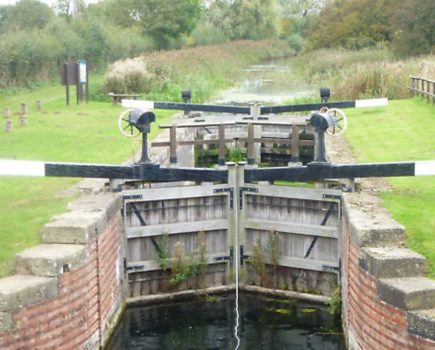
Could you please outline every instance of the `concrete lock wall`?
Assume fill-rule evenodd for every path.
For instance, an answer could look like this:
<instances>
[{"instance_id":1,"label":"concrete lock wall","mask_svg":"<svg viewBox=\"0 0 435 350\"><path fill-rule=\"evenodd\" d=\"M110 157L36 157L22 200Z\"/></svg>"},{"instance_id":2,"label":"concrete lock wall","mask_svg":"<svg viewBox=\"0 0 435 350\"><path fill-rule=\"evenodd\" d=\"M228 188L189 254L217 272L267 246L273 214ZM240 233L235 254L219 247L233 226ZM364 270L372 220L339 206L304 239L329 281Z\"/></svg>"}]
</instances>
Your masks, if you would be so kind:
<instances>
[{"instance_id":1,"label":"concrete lock wall","mask_svg":"<svg viewBox=\"0 0 435 350\"><path fill-rule=\"evenodd\" d=\"M352 193L344 195L344 208L342 250L343 271L342 276L343 324L350 349L435 349L435 281L424 277L426 272L426 261L424 257L403 247L405 236L405 228L393 220L387 211L380 206L377 197L362 193Z\"/></svg>"},{"instance_id":2,"label":"concrete lock wall","mask_svg":"<svg viewBox=\"0 0 435 350\"><path fill-rule=\"evenodd\" d=\"M123 270L121 246L121 200L119 196L107 193L103 193L96 195L86 196L70 204L71 211L56 217L44 227L42 244L19 253L16 258L16 275L0 279L0 349L97 349L104 345L122 312L124 302L122 297L123 281Z\"/></svg>"}]
</instances>

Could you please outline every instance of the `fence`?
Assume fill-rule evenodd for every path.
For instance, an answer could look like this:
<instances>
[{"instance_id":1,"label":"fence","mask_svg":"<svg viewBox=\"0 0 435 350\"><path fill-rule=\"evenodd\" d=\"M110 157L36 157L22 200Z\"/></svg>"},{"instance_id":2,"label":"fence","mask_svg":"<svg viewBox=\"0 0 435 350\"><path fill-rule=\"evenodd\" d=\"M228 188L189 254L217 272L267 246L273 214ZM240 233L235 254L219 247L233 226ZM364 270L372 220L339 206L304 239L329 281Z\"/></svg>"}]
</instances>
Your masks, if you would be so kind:
<instances>
[{"instance_id":1,"label":"fence","mask_svg":"<svg viewBox=\"0 0 435 350\"><path fill-rule=\"evenodd\" d=\"M432 100L432 103L435 103L435 80L431 80L426 78L414 76L410 76L410 90L413 95L416 94L422 97L426 97L428 101Z\"/></svg>"}]
</instances>

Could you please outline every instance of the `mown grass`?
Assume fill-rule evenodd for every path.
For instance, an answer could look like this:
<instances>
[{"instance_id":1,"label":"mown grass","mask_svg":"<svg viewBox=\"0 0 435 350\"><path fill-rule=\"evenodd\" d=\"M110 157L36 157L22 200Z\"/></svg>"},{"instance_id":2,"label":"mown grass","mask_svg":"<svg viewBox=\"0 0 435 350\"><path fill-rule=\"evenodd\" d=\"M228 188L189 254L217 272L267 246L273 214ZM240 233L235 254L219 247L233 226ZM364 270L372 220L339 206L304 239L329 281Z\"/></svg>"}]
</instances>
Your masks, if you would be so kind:
<instances>
[{"instance_id":1,"label":"mown grass","mask_svg":"<svg viewBox=\"0 0 435 350\"><path fill-rule=\"evenodd\" d=\"M435 160L435 106L418 98L404 100L390 101L388 107L380 108L353 110L348 110L349 124L346 136L351 145L354 154L359 162L380 162L418 160ZM406 227L407 240L405 245L427 257L429 264L429 274L431 278L435 278L435 179L432 175L425 177L388 178L394 190L380 194L385 206L391 212L395 219Z\"/></svg>"},{"instance_id":2,"label":"mown grass","mask_svg":"<svg viewBox=\"0 0 435 350\"><path fill-rule=\"evenodd\" d=\"M122 108L113 106L108 102L92 102L78 106L73 101L70 107L66 107L63 96L64 90L60 86L47 86L36 91L28 91L2 98L1 106L7 106L13 109L13 117L14 129L12 133L4 133L0 130L0 158L34 160L74 162L120 163L133 156L140 146L140 138L132 140L121 135L117 127L117 120ZM55 214L65 211L67 203L72 199L71 195L60 193L65 189L75 184L79 180L64 178L31 178L1 177L0 182L0 276L6 275L12 271L12 260L16 252L39 243L40 238L38 233L43 225ZM19 104L22 100L29 103L28 126L24 128L18 127L18 118ZM170 122L171 111L156 111L157 120L152 129L152 138L159 132L157 125ZM42 99L44 103L42 112L37 112L34 103L34 99Z\"/></svg>"}]
</instances>

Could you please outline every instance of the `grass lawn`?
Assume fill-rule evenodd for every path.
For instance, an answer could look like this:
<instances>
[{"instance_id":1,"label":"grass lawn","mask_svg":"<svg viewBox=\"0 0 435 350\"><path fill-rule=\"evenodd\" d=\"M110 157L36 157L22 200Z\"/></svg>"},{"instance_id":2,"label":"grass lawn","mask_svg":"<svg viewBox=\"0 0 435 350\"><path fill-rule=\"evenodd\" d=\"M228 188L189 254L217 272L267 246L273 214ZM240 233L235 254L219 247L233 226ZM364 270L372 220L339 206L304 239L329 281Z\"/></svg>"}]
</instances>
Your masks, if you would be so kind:
<instances>
[{"instance_id":1,"label":"grass lawn","mask_svg":"<svg viewBox=\"0 0 435 350\"><path fill-rule=\"evenodd\" d=\"M27 160L110 163L117 164L130 158L142 146L140 137L133 139L122 136L117 127L118 116L123 109L108 102L92 102L76 106L74 97L70 107L65 107L64 89L59 86L47 86L33 91L21 92L13 95L0 97L0 108L2 112L5 107L11 107L13 114L13 132L7 134L0 130L0 158ZM65 211L67 203L73 198L57 194L76 183L79 179L57 178L40 178L0 177L0 277L11 273L14 254L40 242L39 232L43 225L48 222L53 215ZM18 115L20 101L29 103L28 126L24 128L19 128ZM157 124L166 124L170 122L172 112L156 110L157 120L152 129L152 138L159 132ZM36 112L35 102L38 98L44 102L43 112Z\"/></svg>"},{"instance_id":2,"label":"grass lawn","mask_svg":"<svg viewBox=\"0 0 435 350\"><path fill-rule=\"evenodd\" d=\"M346 136L351 145L353 153L359 162L371 162L419 160L435 160L435 106L418 98L406 100L390 101L387 108L372 108L345 111L349 119L349 124ZM406 243L408 247L426 256L429 263L429 274L431 278L435 278L435 176L421 177L388 178L393 187L393 191L380 194L385 206L393 215L395 219L406 227L407 237Z\"/></svg>"}]
</instances>

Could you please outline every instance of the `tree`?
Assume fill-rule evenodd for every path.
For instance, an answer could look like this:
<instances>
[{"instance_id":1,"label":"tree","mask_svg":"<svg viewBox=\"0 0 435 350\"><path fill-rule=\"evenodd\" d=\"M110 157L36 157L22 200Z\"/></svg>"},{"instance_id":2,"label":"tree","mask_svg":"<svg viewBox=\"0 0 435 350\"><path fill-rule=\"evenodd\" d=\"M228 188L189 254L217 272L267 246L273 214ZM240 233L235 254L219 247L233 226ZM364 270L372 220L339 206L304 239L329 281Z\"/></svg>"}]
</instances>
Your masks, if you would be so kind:
<instances>
[{"instance_id":1,"label":"tree","mask_svg":"<svg viewBox=\"0 0 435 350\"><path fill-rule=\"evenodd\" d=\"M403 6L398 7L397 11L393 17L393 25L395 29L393 40L393 45L397 53L403 56L415 55L429 53L435 49L435 2L432 0L412 0L404 2Z\"/></svg>"},{"instance_id":2,"label":"tree","mask_svg":"<svg viewBox=\"0 0 435 350\"><path fill-rule=\"evenodd\" d=\"M207 16L210 22L217 28L221 28L226 35L232 39L259 39L268 38L276 36L277 13L277 9L275 0L221 0L217 0L209 5L207 12Z\"/></svg>"},{"instance_id":3,"label":"tree","mask_svg":"<svg viewBox=\"0 0 435 350\"><path fill-rule=\"evenodd\" d=\"M124 26L130 26L138 23L143 29L144 33L152 37L159 48L167 48L171 40L178 39L184 34L187 35L194 29L200 17L201 11L201 0L126 0L114 1L112 0L114 20L117 24Z\"/></svg>"},{"instance_id":4,"label":"tree","mask_svg":"<svg viewBox=\"0 0 435 350\"><path fill-rule=\"evenodd\" d=\"M396 6L394 0L342 0L328 3L313 23L309 37L312 47L316 48L327 47L335 47L339 46L356 49L376 45L376 43L384 41L389 42L392 37L392 29L390 25L390 18Z\"/></svg>"},{"instance_id":5,"label":"tree","mask_svg":"<svg viewBox=\"0 0 435 350\"><path fill-rule=\"evenodd\" d=\"M50 7L36 0L21 0L14 6L7 6L1 16L5 19L0 20L2 22L1 31L10 31L22 29L41 28L45 27L46 24L50 22L54 15Z\"/></svg>"},{"instance_id":6,"label":"tree","mask_svg":"<svg viewBox=\"0 0 435 350\"><path fill-rule=\"evenodd\" d=\"M55 9L57 13L58 16L63 17L69 21L72 16L77 15L85 8L85 4L83 0L57 0L55 4Z\"/></svg>"}]
</instances>

